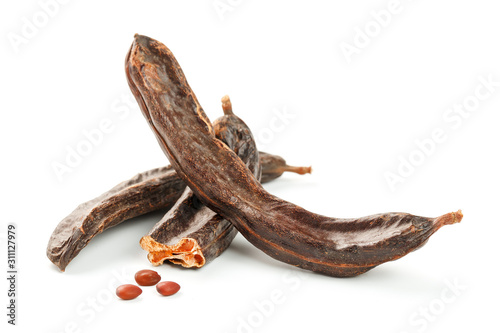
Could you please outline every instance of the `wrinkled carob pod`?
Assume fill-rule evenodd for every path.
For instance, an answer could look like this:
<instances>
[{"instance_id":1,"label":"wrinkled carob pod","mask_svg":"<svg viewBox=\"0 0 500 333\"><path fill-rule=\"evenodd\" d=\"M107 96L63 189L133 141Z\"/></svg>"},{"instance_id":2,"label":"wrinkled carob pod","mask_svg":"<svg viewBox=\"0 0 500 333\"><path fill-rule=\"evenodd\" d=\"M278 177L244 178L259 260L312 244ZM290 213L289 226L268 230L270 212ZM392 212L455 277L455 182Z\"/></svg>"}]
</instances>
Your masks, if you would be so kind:
<instances>
[{"instance_id":1,"label":"wrinkled carob pod","mask_svg":"<svg viewBox=\"0 0 500 333\"><path fill-rule=\"evenodd\" d=\"M166 260L187 267L201 267L221 254L230 244L238 232L230 222L201 203L189 187L187 188L181 197L163 218L153 228L148 235L143 237L140 242L141 247L148 252L148 259L155 266L162 264ZM261 170L259 162L259 154L254 139L247 125L239 118L233 114L229 97L225 96L222 100L225 115L214 122L214 130L217 137L236 153L257 180L261 179Z\"/></svg>"},{"instance_id":2,"label":"wrinkled carob pod","mask_svg":"<svg viewBox=\"0 0 500 333\"><path fill-rule=\"evenodd\" d=\"M167 166L150 170L139 174L127 181L121 183L96 198L81 204L58 224L51 236L48 243L46 253L49 259L63 272L73 258L98 234L131 218L157 210L169 208L179 198L186 186L171 167Z\"/></svg>"},{"instance_id":3,"label":"wrinkled carob pod","mask_svg":"<svg viewBox=\"0 0 500 333\"><path fill-rule=\"evenodd\" d=\"M178 177L174 169L169 166L157 168L143 172L126 181L122 182L103 194L91 200L81 204L69 215L62 220L57 226L50 237L46 251L48 258L63 272L67 266L92 239L98 234L129 219L151 212L170 208L182 194L186 187L185 183ZM279 171L283 170L294 172L302 167L289 167L281 157L261 152L260 162L263 170L263 177L264 181L270 181L280 176Z\"/></svg>"},{"instance_id":4,"label":"wrinkled carob pod","mask_svg":"<svg viewBox=\"0 0 500 333\"><path fill-rule=\"evenodd\" d=\"M437 218L429 218L403 213L392 213L380 214L354 219L333 218L315 214L293 204L280 199L268 193L264 189L234 152L214 136L214 132L209 120L197 100L172 52L159 42L144 36L136 35L128 55L125 67L129 84L162 149L179 175L203 203L233 223L241 234L254 245L272 257L295 266L333 276L342 277L359 275L387 261L397 259L422 246L432 234L444 225L456 223L462 219L461 211L446 214Z\"/></svg>"}]
</instances>

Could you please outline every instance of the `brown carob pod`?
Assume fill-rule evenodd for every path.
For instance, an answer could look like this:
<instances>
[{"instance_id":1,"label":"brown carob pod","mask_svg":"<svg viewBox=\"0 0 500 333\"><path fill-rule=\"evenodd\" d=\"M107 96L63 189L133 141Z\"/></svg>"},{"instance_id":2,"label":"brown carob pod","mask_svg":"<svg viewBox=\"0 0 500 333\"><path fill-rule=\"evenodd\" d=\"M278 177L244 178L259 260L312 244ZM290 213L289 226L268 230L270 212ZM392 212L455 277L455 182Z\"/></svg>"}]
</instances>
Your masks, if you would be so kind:
<instances>
[{"instance_id":1,"label":"brown carob pod","mask_svg":"<svg viewBox=\"0 0 500 333\"><path fill-rule=\"evenodd\" d=\"M201 203L196 197L191 189L187 188L179 200L140 242L141 247L148 252L148 259L155 266L161 265L165 260L187 267L201 267L221 254L230 244L238 232L231 223ZM256 179L260 181L261 171L259 160L259 156L254 139L248 127L241 119L234 115L229 97L225 96L222 100L225 115L214 122L214 129L216 136L238 155ZM277 174L276 168L272 173L272 177ZM284 163L276 163L277 166Z\"/></svg>"},{"instance_id":2,"label":"brown carob pod","mask_svg":"<svg viewBox=\"0 0 500 333\"><path fill-rule=\"evenodd\" d=\"M126 73L129 84L160 145L179 175L203 203L233 223L241 234L254 245L272 257L295 266L333 276L342 277L356 276L388 261L398 259L423 245L434 232L444 225L456 223L462 219L461 211L446 214L437 218L422 217L404 213L393 213L379 214L355 219L333 218L312 213L302 208L273 196L266 191L232 150L215 137L211 124L188 84L182 71L171 51L158 41L137 34L126 59Z\"/></svg>"},{"instance_id":3,"label":"brown carob pod","mask_svg":"<svg viewBox=\"0 0 500 333\"><path fill-rule=\"evenodd\" d=\"M67 266L90 241L98 234L131 218L154 211L171 207L180 196L186 187L185 183L178 177L175 170L170 166L150 170L139 174L127 181L122 182L103 194L91 200L81 204L69 215L60 222L52 233L48 243L46 253L48 258L63 272Z\"/></svg>"},{"instance_id":4,"label":"brown carob pod","mask_svg":"<svg viewBox=\"0 0 500 333\"><path fill-rule=\"evenodd\" d=\"M157 168L143 172L126 181L122 182L103 194L91 200L81 204L69 215L60 222L52 233L47 246L46 253L48 258L63 272L67 266L92 239L98 234L129 219L154 211L167 209L172 206L181 195L186 187L185 183L178 177L174 169L169 166ZM265 153L267 157L261 160L262 168L269 170L282 169L286 163L282 161L280 157ZM275 171L267 177L266 171L264 175L267 181L274 179Z\"/></svg>"}]
</instances>

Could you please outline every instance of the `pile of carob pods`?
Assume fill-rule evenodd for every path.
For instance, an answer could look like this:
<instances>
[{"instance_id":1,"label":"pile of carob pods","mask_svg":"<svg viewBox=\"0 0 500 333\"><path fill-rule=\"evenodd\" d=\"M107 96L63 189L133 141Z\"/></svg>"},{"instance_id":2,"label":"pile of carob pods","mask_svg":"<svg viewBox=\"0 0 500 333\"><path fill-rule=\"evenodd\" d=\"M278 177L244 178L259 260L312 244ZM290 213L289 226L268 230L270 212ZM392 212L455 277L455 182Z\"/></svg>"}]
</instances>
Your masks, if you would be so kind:
<instances>
[{"instance_id":1,"label":"pile of carob pods","mask_svg":"<svg viewBox=\"0 0 500 333\"><path fill-rule=\"evenodd\" d=\"M289 167L283 158L258 151L251 132L245 123L233 113L231 102L227 96L222 98L223 116L211 123L190 87L181 68L170 50L160 42L142 35L135 35L133 43L126 57L125 68L128 83L146 119L171 165L143 172L78 207L58 224L49 241L47 252L49 259L62 271L94 236L128 219L158 210L169 210L149 233L140 239L140 246L148 252L148 259L155 267L166 261L186 267L199 268L216 258L229 246L238 231L252 244L273 258L300 268L336 277L349 277L359 275L385 262L398 259L425 244L431 235L444 225L461 222L462 211L452 212L433 219L404 213L386 213L356 218L335 218L318 215L268 193L260 184L273 180L288 171L300 174L310 173L310 167Z\"/></svg>"}]
</instances>

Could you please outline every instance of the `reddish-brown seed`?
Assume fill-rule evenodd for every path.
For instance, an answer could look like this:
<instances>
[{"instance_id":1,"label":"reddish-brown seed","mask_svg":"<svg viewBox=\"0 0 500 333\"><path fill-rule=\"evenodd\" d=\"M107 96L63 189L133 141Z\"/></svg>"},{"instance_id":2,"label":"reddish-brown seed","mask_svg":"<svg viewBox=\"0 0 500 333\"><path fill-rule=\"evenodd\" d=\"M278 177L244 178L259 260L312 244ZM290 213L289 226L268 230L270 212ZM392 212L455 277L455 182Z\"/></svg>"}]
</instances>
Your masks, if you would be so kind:
<instances>
[{"instance_id":1,"label":"reddish-brown seed","mask_svg":"<svg viewBox=\"0 0 500 333\"><path fill-rule=\"evenodd\" d=\"M142 271L138 271L135 275L135 279L137 283L141 286L152 286L156 284L161 280L161 276L155 271L151 270L140 270Z\"/></svg>"},{"instance_id":2,"label":"reddish-brown seed","mask_svg":"<svg viewBox=\"0 0 500 333\"><path fill-rule=\"evenodd\" d=\"M116 290L116 293L118 297L124 300L129 300L133 299L137 297L142 293L142 289L135 285L129 284L119 286Z\"/></svg>"},{"instance_id":3,"label":"reddish-brown seed","mask_svg":"<svg viewBox=\"0 0 500 333\"><path fill-rule=\"evenodd\" d=\"M176 293L180 290L180 285L175 282L169 281L165 281L158 283L156 286L157 292L164 296L168 296L172 295Z\"/></svg>"}]
</instances>

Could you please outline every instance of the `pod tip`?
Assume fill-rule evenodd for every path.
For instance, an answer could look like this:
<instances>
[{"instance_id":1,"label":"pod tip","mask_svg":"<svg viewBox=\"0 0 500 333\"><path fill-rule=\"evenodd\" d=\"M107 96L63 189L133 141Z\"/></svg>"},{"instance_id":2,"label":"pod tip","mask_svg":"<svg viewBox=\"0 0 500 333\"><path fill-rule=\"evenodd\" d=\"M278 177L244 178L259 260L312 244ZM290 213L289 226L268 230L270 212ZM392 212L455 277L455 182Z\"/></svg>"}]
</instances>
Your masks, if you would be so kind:
<instances>
[{"instance_id":1,"label":"pod tip","mask_svg":"<svg viewBox=\"0 0 500 333\"><path fill-rule=\"evenodd\" d=\"M307 174L311 174L312 172L312 168L311 166L307 167L301 166L292 166L286 165L282 170L284 171L296 173L302 175Z\"/></svg>"},{"instance_id":2,"label":"pod tip","mask_svg":"<svg viewBox=\"0 0 500 333\"><path fill-rule=\"evenodd\" d=\"M443 226L444 225L449 225L453 224L458 223L462 220L463 216L463 214L461 210L456 211L458 212L454 212L448 213L437 218L435 224L439 227Z\"/></svg>"},{"instance_id":3,"label":"pod tip","mask_svg":"<svg viewBox=\"0 0 500 333\"><path fill-rule=\"evenodd\" d=\"M457 212L453 213L455 218L455 221L452 223L458 223L462 220L463 216L462 210L460 208Z\"/></svg>"},{"instance_id":4,"label":"pod tip","mask_svg":"<svg viewBox=\"0 0 500 333\"><path fill-rule=\"evenodd\" d=\"M232 104L228 95L226 95L221 98L221 99L223 111L225 115L233 115L232 106Z\"/></svg>"}]
</instances>

